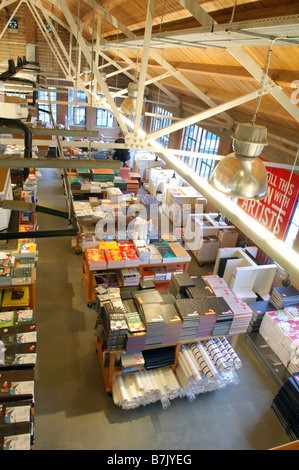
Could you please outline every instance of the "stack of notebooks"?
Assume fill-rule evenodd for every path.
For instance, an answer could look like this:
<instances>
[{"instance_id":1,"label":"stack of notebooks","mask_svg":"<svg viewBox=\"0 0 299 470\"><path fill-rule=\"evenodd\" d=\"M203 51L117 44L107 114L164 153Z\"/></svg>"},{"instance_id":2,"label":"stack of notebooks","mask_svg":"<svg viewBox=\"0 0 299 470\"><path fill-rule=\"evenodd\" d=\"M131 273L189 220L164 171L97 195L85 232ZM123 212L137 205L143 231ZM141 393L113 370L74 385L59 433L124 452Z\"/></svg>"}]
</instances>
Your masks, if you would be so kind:
<instances>
[{"instance_id":1,"label":"stack of notebooks","mask_svg":"<svg viewBox=\"0 0 299 470\"><path fill-rule=\"evenodd\" d=\"M254 333L259 331L260 326L265 313L269 311L274 311L276 310L274 306L272 305L270 301L266 301L262 300L261 301L257 301L250 303L249 302L249 307L252 311L252 315L248 328L247 332L250 333L250 332Z\"/></svg>"},{"instance_id":2,"label":"stack of notebooks","mask_svg":"<svg viewBox=\"0 0 299 470\"><path fill-rule=\"evenodd\" d=\"M138 352L126 353L121 354L121 364L123 369L123 373L128 373L140 371L144 369L144 367L145 361L141 351L136 351Z\"/></svg>"},{"instance_id":3,"label":"stack of notebooks","mask_svg":"<svg viewBox=\"0 0 299 470\"><path fill-rule=\"evenodd\" d=\"M24 451L31 450L34 443L34 417L32 403L30 400L25 400L21 399L18 401L4 402L0 404L0 450L19 450Z\"/></svg>"},{"instance_id":4,"label":"stack of notebooks","mask_svg":"<svg viewBox=\"0 0 299 470\"><path fill-rule=\"evenodd\" d=\"M145 362L145 368L148 370L153 369L159 367L168 366L174 364L175 358L175 351L173 347L164 347L166 348L154 349L143 351L143 355Z\"/></svg>"},{"instance_id":5,"label":"stack of notebooks","mask_svg":"<svg viewBox=\"0 0 299 470\"><path fill-rule=\"evenodd\" d=\"M103 181L107 182L109 181L113 182L115 175L112 169L93 169L91 172L93 181Z\"/></svg>"},{"instance_id":6,"label":"stack of notebooks","mask_svg":"<svg viewBox=\"0 0 299 470\"><path fill-rule=\"evenodd\" d=\"M159 304L160 303L164 303L165 301L163 297L159 291L154 289L145 289L141 290L138 290L134 292L133 293L134 300L138 309L144 304L149 303L155 303Z\"/></svg>"},{"instance_id":7,"label":"stack of notebooks","mask_svg":"<svg viewBox=\"0 0 299 470\"><path fill-rule=\"evenodd\" d=\"M91 271L105 269L107 268L107 262L105 257L102 252L103 251L98 248L91 248L91 247L86 249L85 254L86 260L88 264Z\"/></svg>"},{"instance_id":8,"label":"stack of notebooks","mask_svg":"<svg viewBox=\"0 0 299 470\"><path fill-rule=\"evenodd\" d=\"M283 427L286 432L293 441L299 439L299 373L295 373L293 376L288 378L279 390L273 400L272 404L272 408Z\"/></svg>"},{"instance_id":9,"label":"stack of notebooks","mask_svg":"<svg viewBox=\"0 0 299 470\"><path fill-rule=\"evenodd\" d=\"M159 346L163 343L164 332L165 326L165 321L163 315L163 311L160 303L143 303L140 308L140 315L146 328L147 333L146 342L146 347L150 347Z\"/></svg>"},{"instance_id":10,"label":"stack of notebooks","mask_svg":"<svg viewBox=\"0 0 299 470\"><path fill-rule=\"evenodd\" d=\"M196 338L205 338L213 335L214 328L217 320L217 315L212 306L211 305L211 300L213 299L207 298L202 298L197 300L198 304L198 310L200 315L200 319L198 328L196 334Z\"/></svg>"},{"instance_id":11,"label":"stack of notebooks","mask_svg":"<svg viewBox=\"0 0 299 470\"><path fill-rule=\"evenodd\" d=\"M138 286L140 281L141 276L137 268L124 268L120 270L121 279L122 279L123 286Z\"/></svg>"},{"instance_id":12,"label":"stack of notebooks","mask_svg":"<svg viewBox=\"0 0 299 470\"><path fill-rule=\"evenodd\" d=\"M174 303L175 307L181 318L183 322L181 330L180 339L182 341L191 339L195 339L199 327L200 315L198 311L199 304L199 300L193 299L177 299Z\"/></svg>"},{"instance_id":13,"label":"stack of notebooks","mask_svg":"<svg viewBox=\"0 0 299 470\"><path fill-rule=\"evenodd\" d=\"M180 339L181 331L183 323L175 307L172 303L160 304L161 312L165 323L163 340L162 341L163 344L176 344Z\"/></svg>"},{"instance_id":14,"label":"stack of notebooks","mask_svg":"<svg viewBox=\"0 0 299 470\"><path fill-rule=\"evenodd\" d=\"M216 295L212 288L208 286L202 277L197 277L192 279L193 283L194 281L194 286L187 287L186 291L185 292L187 297L192 298L200 298L211 297L215 297Z\"/></svg>"},{"instance_id":15,"label":"stack of notebooks","mask_svg":"<svg viewBox=\"0 0 299 470\"><path fill-rule=\"evenodd\" d=\"M299 292L294 286L290 285L289 287L280 286L278 287L274 287L270 296L269 300L274 306L277 310L283 308L296 305L297 304L299 304Z\"/></svg>"},{"instance_id":16,"label":"stack of notebooks","mask_svg":"<svg viewBox=\"0 0 299 470\"><path fill-rule=\"evenodd\" d=\"M225 280L217 275L204 275L206 276L202 276L203 280L207 283L207 285L211 287L212 290L214 290L214 288L227 288L228 286Z\"/></svg>"},{"instance_id":17,"label":"stack of notebooks","mask_svg":"<svg viewBox=\"0 0 299 470\"><path fill-rule=\"evenodd\" d=\"M245 333L248 329L252 316L252 311L250 307L245 303L234 295L228 288L215 288L215 292L218 297L222 297L226 302L231 310L233 314L233 319L229 330L229 334L236 334Z\"/></svg>"},{"instance_id":18,"label":"stack of notebooks","mask_svg":"<svg viewBox=\"0 0 299 470\"><path fill-rule=\"evenodd\" d=\"M126 341L127 331L127 325L124 310L121 306L113 305L110 303L104 303L103 320L103 326L105 334L105 338L107 343L107 347L108 351L119 350L124 350Z\"/></svg>"},{"instance_id":19,"label":"stack of notebooks","mask_svg":"<svg viewBox=\"0 0 299 470\"><path fill-rule=\"evenodd\" d=\"M169 287L169 291L172 295L176 296L181 293L184 297L186 295L186 291L187 289L195 286L195 282L194 278L191 278L189 274L187 272L184 272L180 273L174 273L171 278L170 286Z\"/></svg>"},{"instance_id":20,"label":"stack of notebooks","mask_svg":"<svg viewBox=\"0 0 299 470\"><path fill-rule=\"evenodd\" d=\"M233 313L230 308L226 301L221 297L209 298L210 308L216 313L217 319L213 331L213 336L219 336L226 335L229 333L231 325L233 318Z\"/></svg>"}]
</instances>

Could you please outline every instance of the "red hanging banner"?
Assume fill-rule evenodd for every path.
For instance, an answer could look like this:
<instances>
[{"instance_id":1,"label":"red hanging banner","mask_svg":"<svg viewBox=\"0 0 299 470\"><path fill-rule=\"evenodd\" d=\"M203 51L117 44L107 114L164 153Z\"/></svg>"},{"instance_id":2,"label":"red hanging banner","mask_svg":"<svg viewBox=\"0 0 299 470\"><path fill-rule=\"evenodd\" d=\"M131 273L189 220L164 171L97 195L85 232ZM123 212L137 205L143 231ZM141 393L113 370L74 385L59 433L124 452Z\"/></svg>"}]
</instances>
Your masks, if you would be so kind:
<instances>
[{"instance_id":1,"label":"red hanging banner","mask_svg":"<svg viewBox=\"0 0 299 470\"><path fill-rule=\"evenodd\" d=\"M279 239L284 240L293 212L299 193L299 176L293 174L289 184L291 172L287 170L279 168L271 168L267 168L268 182L268 194L266 198L259 200L238 200L238 204L247 214L251 216L257 221L266 227L272 232L274 231L274 235Z\"/></svg>"}]
</instances>

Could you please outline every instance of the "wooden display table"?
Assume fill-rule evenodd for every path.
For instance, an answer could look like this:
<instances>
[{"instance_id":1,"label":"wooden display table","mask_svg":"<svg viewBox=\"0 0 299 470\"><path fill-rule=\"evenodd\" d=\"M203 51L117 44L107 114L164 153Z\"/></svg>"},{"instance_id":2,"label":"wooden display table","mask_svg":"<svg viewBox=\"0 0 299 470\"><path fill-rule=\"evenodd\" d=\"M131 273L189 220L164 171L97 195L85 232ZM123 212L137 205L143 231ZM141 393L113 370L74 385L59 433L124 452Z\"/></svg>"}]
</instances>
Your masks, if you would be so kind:
<instances>
[{"instance_id":1,"label":"wooden display table","mask_svg":"<svg viewBox=\"0 0 299 470\"><path fill-rule=\"evenodd\" d=\"M96 336L95 341L96 345L96 349L99 359L102 373L104 381L105 387L107 393L111 394L112 390L113 380L114 375L122 375L122 366L115 366L115 358L117 354L121 354L125 352L125 350L117 350L109 351L109 362L107 367L104 364L103 352L101 346L101 341L99 336ZM209 339L217 338L223 336L209 336L211 337L200 338L196 338L185 341L180 342L173 344L162 344L164 345L150 347L144 349L146 350L163 348L172 346L175 347L175 359L174 364L171 366L174 373L175 372L177 365L179 353L182 345L184 344L188 344L200 341L205 341ZM231 337L232 339L231 344L233 348L234 348L238 338L238 334Z\"/></svg>"},{"instance_id":2,"label":"wooden display table","mask_svg":"<svg viewBox=\"0 0 299 470\"><path fill-rule=\"evenodd\" d=\"M96 282L94 276L94 271L90 270L89 264L86 260L85 254L83 251L83 264L81 273L85 291L87 301L90 308L95 301L95 292ZM186 271L188 270L189 261L184 261L186 262L180 261L180 262L176 261L171 263L143 264L136 266L141 275L143 267L163 267L172 265L176 265L178 264L183 265L183 270ZM116 272L118 280L120 287L123 287L122 282L120 278L120 269L124 268L104 268L106 269L98 270L95 271L109 271L112 270Z\"/></svg>"}]
</instances>

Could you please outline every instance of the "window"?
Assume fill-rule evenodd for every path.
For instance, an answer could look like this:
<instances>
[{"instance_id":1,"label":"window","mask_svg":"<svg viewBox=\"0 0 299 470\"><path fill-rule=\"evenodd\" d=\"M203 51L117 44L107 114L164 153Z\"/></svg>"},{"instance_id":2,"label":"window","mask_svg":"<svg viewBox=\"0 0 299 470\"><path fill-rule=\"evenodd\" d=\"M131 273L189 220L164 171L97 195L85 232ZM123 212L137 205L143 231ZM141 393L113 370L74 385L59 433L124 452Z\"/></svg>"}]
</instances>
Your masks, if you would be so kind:
<instances>
[{"instance_id":1,"label":"window","mask_svg":"<svg viewBox=\"0 0 299 470\"><path fill-rule=\"evenodd\" d=\"M81 106L78 104L76 105L68 105L68 125L86 125L86 106ZM77 90L77 94L74 89L69 89L68 94L68 101L72 102L83 103L87 103L87 98L85 92L81 90ZM76 100L75 98L76 95Z\"/></svg>"},{"instance_id":2,"label":"window","mask_svg":"<svg viewBox=\"0 0 299 470\"><path fill-rule=\"evenodd\" d=\"M161 115L163 116L152 117L151 124L151 132L165 127L171 124L172 120L168 118L173 116L173 114L166 110L158 106L154 106L153 109L153 113L156 114ZM157 141L165 148L167 148L169 143L169 133L158 138Z\"/></svg>"},{"instance_id":3,"label":"window","mask_svg":"<svg viewBox=\"0 0 299 470\"><path fill-rule=\"evenodd\" d=\"M292 247L296 238L298 232L299 226L299 199L298 199L294 210L292 218L290 222L287 234L285 239L285 243Z\"/></svg>"},{"instance_id":4,"label":"window","mask_svg":"<svg viewBox=\"0 0 299 470\"><path fill-rule=\"evenodd\" d=\"M195 125L192 125L185 128L183 133L181 147L182 150L189 150L193 152L200 152L210 154L216 154L219 146L219 137ZM215 161L208 158L199 159L191 156L181 156L181 159L203 178L208 179L211 177L213 170Z\"/></svg>"},{"instance_id":5,"label":"window","mask_svg":"<svg viewBox=\"0 0 299 470\"><path fill-rule=\"evenodd\" d=\"M96 114L96 126L101 127L113 127L113 113L110 111L102 108L98 108Z\"/></svg>"},{"instance_id":6,"label":"window","mask_svg":"<svg viewBox=\"0 0 299 470\"><path fill-rule=\"evenodd\" d=\"M38 91L38 100L40 100L47 101L47 103L39 103L38 106L38 119L42 121L44 123L52 123L50 114L42 110L50 111L50 107L48 103L48 93L47 91ZM52 102L57 100L57 95L56 91L52 91L54 92L50 92L51 108L53 117L55 124L57 121L57 104Z\"/></svg>"},{"instance_id":7,"label":"window","mask_svg":"<svg viewBox=\"0 0 299 470\"><path fill-rule=\"evenodd\" d=\"M18 19L14 18L9 22L8 27L8 28L14 30L18 30Z\"/></svg>"}]
</instances>

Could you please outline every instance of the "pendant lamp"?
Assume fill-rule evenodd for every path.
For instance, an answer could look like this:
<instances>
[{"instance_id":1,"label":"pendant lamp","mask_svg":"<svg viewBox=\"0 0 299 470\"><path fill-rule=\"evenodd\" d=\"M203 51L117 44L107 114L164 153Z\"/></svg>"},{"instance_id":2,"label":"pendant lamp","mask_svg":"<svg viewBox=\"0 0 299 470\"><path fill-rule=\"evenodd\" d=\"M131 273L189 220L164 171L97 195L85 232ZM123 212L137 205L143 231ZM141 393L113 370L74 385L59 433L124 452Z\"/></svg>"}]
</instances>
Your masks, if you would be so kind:
<instances>
[{"instance_id":1,"label":"pendant lamp","mask_svg":"<svg viewBox=\"0 0 299 470\"><path fill-rule=\"evenodd\" d=\"M234 152L222 158L214 169L212 176L209 182L214 188L231 197L242 199L261 199L266 197L267 193L267 173L262 160L258 157L267 143L267 130L265 127L256 125L251 123L239 123L236 127L232 140L232 144Z\"/></svg>"},{"instance_id":2,"label":"pendant lamp","mask_svg":"<svg viewBox=\"0 0 299 470\"><path fill-rule=\"evenodd\" d=\"M130 82L128 85L128 97L123 100L120 107L122 113L126 115L135 115L136 106L136 102L138 93L138 84L134 82ZM142 110L142 114L144 114L144 106L143 104Z\"/></svg>"}]
</instances>

